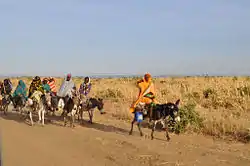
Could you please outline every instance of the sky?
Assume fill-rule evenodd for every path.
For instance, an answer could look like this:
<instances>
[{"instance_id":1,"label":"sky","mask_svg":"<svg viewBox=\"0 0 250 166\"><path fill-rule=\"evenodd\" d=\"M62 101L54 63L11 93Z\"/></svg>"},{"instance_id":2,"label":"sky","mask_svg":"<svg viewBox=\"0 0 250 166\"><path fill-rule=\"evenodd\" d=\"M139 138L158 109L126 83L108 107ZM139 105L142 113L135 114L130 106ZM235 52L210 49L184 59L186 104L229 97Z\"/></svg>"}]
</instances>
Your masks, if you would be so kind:
<instances>
[{"instance_id":1,"label":"sky","mask_svg":"<svg viewBox=\"0 0 250 166\"><path fill-rule=\"evenodd\" d=\"M68 73L75 75L116 74L142 74L149 72L153 75L185 75L206 73L211 74L224 74L241 75L250 73L250 0L244 0L129 0L14 0L0 0L0 75L64 75Z\"/></svg>"}]
</instances>

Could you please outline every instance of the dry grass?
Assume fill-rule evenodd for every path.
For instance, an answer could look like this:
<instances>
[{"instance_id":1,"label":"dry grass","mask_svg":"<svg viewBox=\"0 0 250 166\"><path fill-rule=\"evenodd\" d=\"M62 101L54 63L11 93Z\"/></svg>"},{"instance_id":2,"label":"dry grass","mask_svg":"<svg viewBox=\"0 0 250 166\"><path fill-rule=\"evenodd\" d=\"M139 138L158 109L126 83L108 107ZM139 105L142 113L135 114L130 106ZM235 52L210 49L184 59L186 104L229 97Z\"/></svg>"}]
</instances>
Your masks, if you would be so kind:
<instances>
[{"instance_id":1,"label":"dry grass","mask_svg":"<svg viewBox=\"0 0 250 166\"><path fill-rule=\"evenodd\" d=\"M157 98L160 103L169 102L173 102L180 98L181 100L181 105L185 105L191 103L196 105L196 111L204 118L202 130L203 133L222 138L228 137L240 140L246 137L246 130L250 128L250 77L185 77L183 78L158 78L154 80L157 91ZM106 103L105 107L106 111L110 113L117 118L127 120L131 118L131 114L129 112L129 107L137 95L138 91L135 85L136 79L134 78L113 78L111 79L92 79L93 88L90 95L92 96L104 98ZM21 79L28 85L31 83L31 78L13 78L11 82L16 86L19 79ZM78 78L74 78L74 80L78 88L83 79ZM58 89L63 79L61 78L57 78L57 87Z\"/></svg>"}]
</instances>

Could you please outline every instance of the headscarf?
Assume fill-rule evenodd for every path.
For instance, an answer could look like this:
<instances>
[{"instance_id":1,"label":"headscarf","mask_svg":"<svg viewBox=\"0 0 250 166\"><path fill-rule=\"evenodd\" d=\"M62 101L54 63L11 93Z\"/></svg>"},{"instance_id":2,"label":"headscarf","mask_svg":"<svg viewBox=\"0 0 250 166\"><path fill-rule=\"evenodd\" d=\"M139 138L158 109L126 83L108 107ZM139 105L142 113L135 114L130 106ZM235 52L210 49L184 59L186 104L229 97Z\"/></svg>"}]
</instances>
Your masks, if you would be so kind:
<instances>
[{"instance_id":1,"label":"headscarf","mask_svg":"<svg viewBox=\"0 0 250 166\"><path fill-rule=\"evenodd\" d=\"M147 82L151 82L152 78L152 76L148 73L147 72L144 76L144 80Z\"/></svg>"},{"instance_id":2,"label":"headscarf","mask_svg":"<svg viewBox=\"0 0 250 166\"><path fill-rule=\"evenodd\" d=\"M84 84L88 85L89 83L90 85L90 77L85 77L84 80ZM86 84L85 80L88 79L88 82Z\"/></svg>"},{"instance_id":3,"label":"headscarf","mask_svg":"<svg viewBox=\"0 0 250 166\"><path fill-rule=\"evenodd\" d=\"M26 94L27 96L27 91L25 83L24 84L23 80L19 80L18 84L15 91L14 90L13 97L20 95L23 95L23 97L27 97Z\"/></svg>"},{"instance_id":4,"label":"headscarf","mask_svg":"<svg viewBox=\"0 0 250 166\"><path fill-rule=\"evenodd\" d=\"M26 86L23 80L19 80L18 87L19 85L22 89L26 89Z\"/></svg>"},{"instance_id":5,"label":"headscarf","mask_svg":"<svg viewBox=\"0 0 250 166\"><path fill-rule=\"evenodd\" d=\"M67 75L66 80L71 80L71 76L72 77L70 73L68 74Z\"/></svg>"}]
</instances>

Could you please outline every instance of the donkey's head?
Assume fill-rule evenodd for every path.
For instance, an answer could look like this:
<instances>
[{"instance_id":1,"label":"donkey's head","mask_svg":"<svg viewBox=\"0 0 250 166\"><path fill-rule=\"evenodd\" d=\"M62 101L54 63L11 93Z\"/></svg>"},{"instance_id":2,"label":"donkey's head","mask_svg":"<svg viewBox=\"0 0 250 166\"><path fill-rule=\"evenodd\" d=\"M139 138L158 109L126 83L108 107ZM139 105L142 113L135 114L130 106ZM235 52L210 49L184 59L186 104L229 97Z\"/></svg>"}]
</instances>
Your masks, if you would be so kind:
<instances>
[{"instance_id":1,"label":"donkey's head","mask_svg":"<svg viewBox=\"0 0 250 166\"><path fill-rule=\"evenodd\" d=\"M93 107L97 107L101 114L105 114L104 109L104 104L103 99L99 98L91 98L90 101L91 102Z\"/></svg>"},{"instance_id":2,"label":"donkey's head","mask_svg":"<svg viewBox=\"0 0 250 166\"><path fill-rule=\"evenodd\" d=\"M179 122L180 120L180 118L178 114L179 110L180 99L179 99L174 103L168 103L166 104L164 109L167 109L169 111L169 115L171 116L173 120Z\"/></svg>"}]
</instances>

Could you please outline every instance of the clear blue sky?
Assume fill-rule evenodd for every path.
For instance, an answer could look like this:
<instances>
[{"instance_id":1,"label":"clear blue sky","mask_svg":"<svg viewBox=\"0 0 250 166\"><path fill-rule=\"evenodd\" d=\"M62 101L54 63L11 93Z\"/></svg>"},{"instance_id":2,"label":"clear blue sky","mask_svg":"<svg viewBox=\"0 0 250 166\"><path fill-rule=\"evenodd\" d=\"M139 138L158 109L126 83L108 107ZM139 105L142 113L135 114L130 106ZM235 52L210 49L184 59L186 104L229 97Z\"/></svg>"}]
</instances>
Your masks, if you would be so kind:
<instances>
[{"instance_id":1,"label":"clear blue sky","mask_svg":"<svg viewBox=\"0 0 250 166\"><path fill-rule=\"evenodd\" d=\"M156 74L197 74L207 72L213 74L245 74L250 73L250 0L125 0L0 0L0 58L0 74L57 75L63 75L69 71L74 75L84 75L105 73L132 74L142 74L147 71Z\"/></svg>"}]
</instances>

